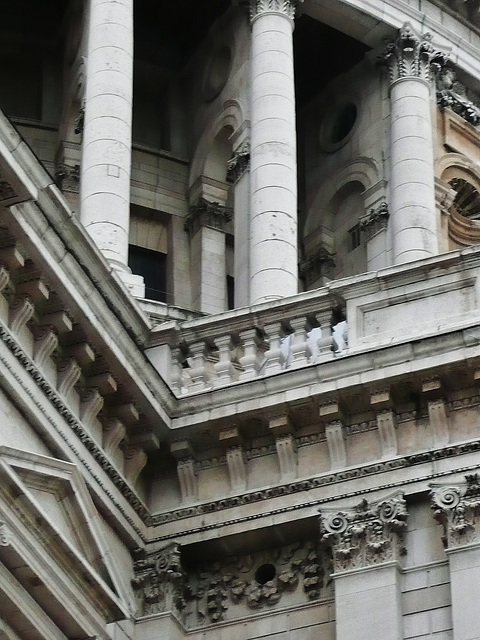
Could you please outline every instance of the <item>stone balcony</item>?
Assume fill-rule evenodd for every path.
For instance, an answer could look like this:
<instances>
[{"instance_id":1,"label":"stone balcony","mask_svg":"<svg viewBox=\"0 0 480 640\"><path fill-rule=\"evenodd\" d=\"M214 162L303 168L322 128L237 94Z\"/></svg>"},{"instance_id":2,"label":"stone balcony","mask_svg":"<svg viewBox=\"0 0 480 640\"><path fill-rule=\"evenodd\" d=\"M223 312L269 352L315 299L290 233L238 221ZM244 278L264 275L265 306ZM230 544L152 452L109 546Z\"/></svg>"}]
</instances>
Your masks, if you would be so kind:
<instances>
[{"instance_id":1,"label":"stone balcony","mask_svg":"<svg viewBox=\"0 0 480 640\"><path fill-rule=\"evenodd\" d=\"M443 353L442 344L453 331L465 330L473 335L480 319L479 296L480 249L470 248L425 260L331 282L327 286L276 302L185 321L168 321L156 327L151 334L147 355L178 397L187 396L302 369L312 371L336 363L337 377L346 376L353 370L372 369L371 363L361 365L355 356L383 352L391 364L405 362L405 345L434 337L438 354ZM420 356L411 354L407 360L418 360ZM391 352L387 357L385 350L390 348Z\"/></svg>"}]
</instances>

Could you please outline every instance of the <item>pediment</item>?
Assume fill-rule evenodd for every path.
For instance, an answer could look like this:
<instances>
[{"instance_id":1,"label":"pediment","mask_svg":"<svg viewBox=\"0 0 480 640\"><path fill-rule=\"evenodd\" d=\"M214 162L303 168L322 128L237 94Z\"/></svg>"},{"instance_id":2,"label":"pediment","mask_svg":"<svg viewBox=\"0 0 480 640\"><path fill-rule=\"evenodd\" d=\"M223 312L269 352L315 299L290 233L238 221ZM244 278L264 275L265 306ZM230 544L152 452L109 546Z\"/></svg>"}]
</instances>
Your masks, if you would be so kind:
<instances>
[{"instance_id":1,"label":"pediment","mask_svg":"<svg viewBox=\"0 0 480 640\"><path fill-rule=\"evenodd\" d=\"M43 599L47 591L51 609L51 617L55 618L58 610L65 609L65 602L83 599L82 610L90 613L92 628L101 624L101 620L111 621L128 616L128 595L123 593L118 571L107 543L101 520L82 477L73 464L49 457L23 452L7 447L0 447L0 518L4 539L0 543L0 560L31 596L37 597L30 585L34 576L37 583L43 585L44 593L38 596ZM26 570L17 568L20 560L28 567L28 580L22 580ZM68 614L72 619L79 617L73 609Z\"/></svg>"}]
</instances>

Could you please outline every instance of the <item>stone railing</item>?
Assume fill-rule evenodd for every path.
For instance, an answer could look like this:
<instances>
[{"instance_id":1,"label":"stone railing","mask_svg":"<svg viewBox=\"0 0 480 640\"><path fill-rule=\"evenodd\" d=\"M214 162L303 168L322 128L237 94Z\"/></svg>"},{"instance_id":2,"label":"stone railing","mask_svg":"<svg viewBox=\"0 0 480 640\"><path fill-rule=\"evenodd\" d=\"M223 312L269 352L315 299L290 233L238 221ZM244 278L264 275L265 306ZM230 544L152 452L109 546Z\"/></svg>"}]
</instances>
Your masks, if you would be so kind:
<instances>
[{"instance_id":1,"label":"stone railing","mask_svg":"<svg viewBox=\"0 0 480 640\"><path fill-rule=\"evenodd\" d=\"M431 336L479 321L480 315L477 303L479 286L480 249L473 247L420 262L392 267L332 282L322 288L278 301L181 322L175 321L166 322L156 327L152 333L147 355L178 396L278 374L290 370L317 365L363 352Z\"/></svg>"}]
</instances>

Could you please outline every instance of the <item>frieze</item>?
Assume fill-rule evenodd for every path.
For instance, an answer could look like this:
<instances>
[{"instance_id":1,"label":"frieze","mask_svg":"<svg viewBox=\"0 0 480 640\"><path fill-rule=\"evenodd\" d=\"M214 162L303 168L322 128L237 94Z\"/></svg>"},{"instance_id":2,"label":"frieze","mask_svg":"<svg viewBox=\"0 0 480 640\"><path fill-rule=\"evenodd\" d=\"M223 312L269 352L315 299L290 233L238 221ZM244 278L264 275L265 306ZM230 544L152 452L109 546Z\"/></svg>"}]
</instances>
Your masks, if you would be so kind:
<instances>
[{"instance_id":1,"label":"frieze","mask_svg":"<svg viewBox=\"0 0 480 640\"><path fill-rule=\"evenodd\" d=\"M443 540L445 547L452 548L480 542L480 479L478 474L466 475L466 484L458 486L432 486L432 506L435 518L444 528Z\"/></svg>"},{"instance_id":2,"label":"frieze","mask_svg":"<svg viewBox=\"0 0 480 640\"><path fill-rule=\"evenodd\" d=\"M439 72L448 61L448 55L433 46L431 33L420 34L415 31L408 21L399 30L396 39L388 44L379 63L388 69L391 82L405 78L418 78L428 81Z\"/></svg>"},{"instance_id":3,"label":"frieze","mask_svg":"<svg viewBox=\"0 0 480 640\"><path fill-rule=\"evenodd\" d=\"M376 504L370 504L364 499L355 509L342 511L331 514L321 514L320 527L323 545L332 548L334 567L336 572L368 567L374 565L397 560L406 553L404 539L407 527L407 516L406 503L402 497L395 497Z\"/></svg>"}]
</instances>

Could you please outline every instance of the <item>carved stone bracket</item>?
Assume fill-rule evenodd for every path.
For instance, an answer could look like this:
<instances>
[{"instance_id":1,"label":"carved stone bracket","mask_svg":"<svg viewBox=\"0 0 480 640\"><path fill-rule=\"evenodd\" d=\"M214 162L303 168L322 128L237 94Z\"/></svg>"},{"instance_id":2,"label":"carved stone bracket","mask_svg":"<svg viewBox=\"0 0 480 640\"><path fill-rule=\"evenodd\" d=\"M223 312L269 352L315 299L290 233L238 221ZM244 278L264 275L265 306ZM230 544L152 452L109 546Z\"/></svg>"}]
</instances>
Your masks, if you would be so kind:
<instances>
[{"instance_id":1,"label":"carved stone bracket","mask_svg":"<svg viewBox=\"0 0 480 640\"><path fill-rule=\"evenodd\" d=\"M441 109L448 107L465 120L475 126L480 125L480 97L457 81L455 73L453 69L447 67L441 73L438 80L437 103Z\"/></svg>"},{"instance_id":2,"label":"carved stone bracket","mask_svg":"<svg viewBox=\"0 0 480 640\"><path fill-rule=\"evenodd\" d=\"M432 75L438 73L448 60L448 54L436 49L432 43L432 37L430 33L418 34L407 21L400 29L396 39L388 44L379 65L387 67L391 82L404 78L417 78L429 81Z\"/></svg>"},{"instance_id":3,"label":"carved stone bracket","mask_svg":"<svg viewBox=\"0 0 480 640\"><path fill-rule=\"evenodd\" d=\"M237 151L235 151L232 157L227 164L227 172L226 181L229 183L234 184L242 177L249 167L250 163L250 146L249 142L245 142Z\"/></svg>"},{"instance_id":4,"label":"carved stone bracket","mask_svg":"<svg viewBox=\"0 0 480 640\"><path fill-rule=\"evenodd\" d=\"M307 287L320 278L331 278L333 274L333 270L335 266L335 253L331 253L325 247L320 247L316 252L308 257L299 264L299 272L300 276L304 281Z\"/></svg>"},{"instance_id":5,"label":"carved stone bracket","mask_svg":"<svg viewBox=\"0 0 480 640\"><path fill-rule=\"evenodd\" d=\"M132 585L137 597L140 615L145 615L172 610L181 611L185 606L184 592L185 576L181 561L180 545L173 543L153 555L140 557L134 563L134 572L135 576L132 581Z\"/></svg>"},{"instance_id":6,"label":"carved stone bracket","mask_svg":"<svg viewBox=\"0 0 480 640\"><path fill-rule=\"evenodd\" d=\"M432 487L432 505L435 519L442 524L444 531L443 541L446 548L453 548L480 542L480 480L478 474L466 475L466 484L461 486L448 486Z\"/></svg>"},{"instance_id":7,"label":"carved stone bracket","mask_svg":"<svg viewBox=\"0 0 480 640\"><path fill-rule=\"evenodd\" d=\"M382 202L378 207L370 209L368 213L361 217L359 221L360 229L367 234L367 238L370 239L380 231L386 229L389 216L388 206L386 202Z\"/></svg>"},{"instance_id":8,"label":"carved stone bracket","mask_svg":"<svg viewBox=\"0 0 480 640\"><path fill-rule=\"evenodd\" d=\"M367 567L397 560L406 553L404 542L404 538L407 526L406 522L407 518L406 504L402 497L395 497L376 504L369 504L365 499L353 510L321 515L321 525L322 542L333 549L334 572L339 572Z\"/></svg>"},{"instance_id":9,"label":"carved stone bracket","mask_svg":"<svg viewBox=\"0 0 480 640\"><path fill-rule=\"evenodd\" d=\"M213 228L222 231L227 231L227 226L233 217L233 211L229 208L222 205L217 202L213 202L200 198L197 204L190 208L190 212L185 221L184 230L188 231L191 237L197 232L199 228L204 226Z\"/></svg>"}]
</instances>

